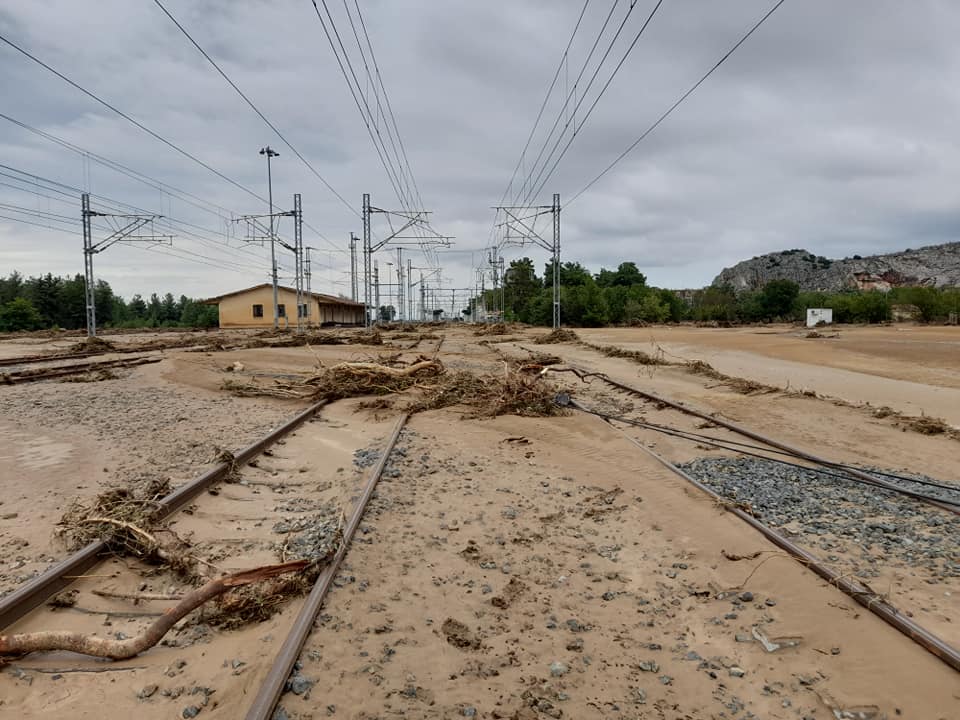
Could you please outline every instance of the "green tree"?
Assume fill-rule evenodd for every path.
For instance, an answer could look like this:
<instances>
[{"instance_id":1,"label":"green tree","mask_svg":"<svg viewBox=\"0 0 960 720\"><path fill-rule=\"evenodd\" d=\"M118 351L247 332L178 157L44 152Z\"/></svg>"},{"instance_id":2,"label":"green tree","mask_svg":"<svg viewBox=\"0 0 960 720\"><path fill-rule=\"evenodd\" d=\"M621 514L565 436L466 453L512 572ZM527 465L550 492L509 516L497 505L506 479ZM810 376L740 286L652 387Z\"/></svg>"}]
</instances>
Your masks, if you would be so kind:
<instances>
[{"instance_id":1,"label":"green tree","mask_svg":"<svg viewBox=\"0 0 960 720\"><path fill-rule=\"evenodd\" d=\"M24 283L22 274L14 270L7 278L0 278L0 305L4 305L17 298L22 296Z\"/></svg>"},{"instance_id":2,"label":"green tree","mask_svg":"<svg viewBox=\"0 0 960 720\"><path fill-rule=\"evenodd\" d=\"M522 319L529 314L528 307L542 287L540 280L536 275L533 262L529 258L525 257L521 259L512 261L504 276L504 296L508 311L512 318Z\"/></svg>"},{"instance_id":3,"label":"green tree","mask_svg":"<svg viewBox=\"0 0 960 720\"><path fill-rule=\"evenodd\" d=\"M44 320L38 311L28 299L20 297L14 299L0 307L0 330L5 331L35 330L44 327Z\"/></svg>"},{"instance_id":4,"label":"green tree","mask_svg":"<svg viewBox=\"0 0 960 720\"><path fill-rule=\"evenodd\" d=\"M783 279L769 281L761 292L760 303L763 309L764 319L770 320L789 317L793 304L799 293L799 285L792 281Z\"/></svg>"},{"instance_id":5,"label":"green tree","mask_svg":"<svg viewBox=\"0 0 960 720\"><path fill-rule=\"evenodd\" d=\"M131 319L136 320L146 319L148 315L148 309L147 305L140 294L136 294L135 293L128 304L128 308Z\"/></svg>"}]
</instances>

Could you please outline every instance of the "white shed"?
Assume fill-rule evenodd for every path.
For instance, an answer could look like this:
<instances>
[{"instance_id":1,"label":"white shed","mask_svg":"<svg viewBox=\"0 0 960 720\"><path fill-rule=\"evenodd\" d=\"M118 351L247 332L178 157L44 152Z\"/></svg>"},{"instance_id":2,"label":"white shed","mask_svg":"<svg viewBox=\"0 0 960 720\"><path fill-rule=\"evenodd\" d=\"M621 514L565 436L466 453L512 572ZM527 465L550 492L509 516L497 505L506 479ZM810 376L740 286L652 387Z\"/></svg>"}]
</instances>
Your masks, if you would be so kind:
<instances>
[{"instance_id":1,"label":"white shed","mask_svg":"<svg viewBox=\"0 0 960 720\"><path fill-rule=\"evenodd\" d=\"M833 312L831 308L807 308L806 327L815 327L822 323L823 324L832 324L833 320Z\"/></svg>"}]
</instances>

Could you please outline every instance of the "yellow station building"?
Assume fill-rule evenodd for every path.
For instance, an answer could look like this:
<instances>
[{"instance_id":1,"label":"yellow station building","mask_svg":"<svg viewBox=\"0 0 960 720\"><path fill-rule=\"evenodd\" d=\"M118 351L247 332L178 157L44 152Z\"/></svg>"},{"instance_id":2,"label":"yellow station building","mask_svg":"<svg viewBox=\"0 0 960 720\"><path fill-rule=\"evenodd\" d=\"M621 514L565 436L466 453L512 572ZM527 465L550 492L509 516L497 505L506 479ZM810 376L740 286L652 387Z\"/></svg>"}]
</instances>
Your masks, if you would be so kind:
<instances>
[{"instance_id":1,"label":"yellow station building","mask_svg":"<svg viewBox=\"0 0 960 720\"><path fill-rule=\"evenodd\" d=\"M273 291L270 282L204 300L205 304L217 304L219 309L219 323L221 328L272 328L274 315L273 308ZM346 298L318 293L304 293L301 314L307 326L352 325L362 325L364 321L364 307L362 303ZM280 286L278 290L279 327L297 327L297 304L295 288Z\"/></svg>"}]
</instances>

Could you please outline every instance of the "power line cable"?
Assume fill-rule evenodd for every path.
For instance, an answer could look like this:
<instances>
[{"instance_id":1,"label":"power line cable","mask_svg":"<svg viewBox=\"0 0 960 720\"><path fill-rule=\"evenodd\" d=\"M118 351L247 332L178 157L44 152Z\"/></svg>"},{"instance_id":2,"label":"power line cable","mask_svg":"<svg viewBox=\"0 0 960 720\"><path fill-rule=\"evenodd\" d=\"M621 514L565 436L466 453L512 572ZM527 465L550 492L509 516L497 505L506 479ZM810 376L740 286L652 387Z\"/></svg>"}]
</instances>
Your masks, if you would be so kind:
<instances>
[{"instance_id":1,"label":"power line cable","mask_svg":"<svg viewBox=\"0 0 960 720\"><path fill-rule=\"evenodd\" d=\"M222 69L159 0L154 0L155 3L204 57L277 136L323 184L333 194L355 215L359 217L359 213L316 169L287 139L284 135L263 113Z\"/></svg>"},{"instance_id":2,"label":"power line cable","mask_svg":"<svg viewBox=\"0 0 960 720\"><path fill-rule=\"evenodd\" d=\"M511 204L516 204L519 197L524 196L528 181L539 164L545 150L567 109L574 91L568 92L553 124L530 170L526 175L519 191L512 196ZM609 10L593 44L574 82L574 89L577 87L591 61L620 1L614 0ZM623 21L614 38L614 42L636 5L636 0L632 0ZM569 120L561 132L561 136L569 125Z\"/></svg>"},{"instance_id":3,"label":"power line cable","mask_svg":"<svg viewBox=\"0 0 960 720\"><path fill-rule=\"evenodd\" d=\"M535 190L531 190L530 197L535 197L541 192L585 124L600 100L610 85L652 20L664 0L658 0L631 43L601 89L578 125L575 119L573 132L549 171ZM576 114L585 99L607 56L605 54L572 112L572 116L576 119ZM562 139L561 135L550 152L536 179L530 185L537 185L539 180ZM616 40L616 36L608 49L607 54Z\"/></svg>"},{"instance_id":4,"label":"power line cable","mask_svg":"<svg viewBox=\"0 0 960 720\"><path fill-rule=\"evenodd\" d=\"M585 1L578 18L547 91L521 153L516 166L498 204L503 204L511 188L535 133L560 74L573 42L579 29L590 0Z\"/></svg>"},{"instance_id":5,"label":"power line cable","mask_svg":"<svg viewBox=\"0 0 960 720\"><path fill-rule=\"evenodd\" d=\"M339 67L362 118L366 129L387 175L388 179L402 206L407 209L402 192L395 179L395 171L389 157L385 157L371 127L373 116L364 97L362 106L360 100L363 96L362 90L331 14L325 0L321 0L330 23L329 29L320 12L316 0L311 0L312 4L337 61ZM338 44L343 52L343 60L337 49ZM338 39L336 44L330 31L331 29Z\"/></svg>"},{"instance_id":6,"label":"power line cable","mask_svg":"<svg viewBox=\"0 0 960 720\"><path fill-rule=\"evenodd\" d=\"M383 82L382 77L359 4L358 0L354 0L354 2L363 32L374 66L376 77L384 97L391 120L391 122L405 162L407 167L408 174L413 183L418 203L422 209L423 202L406 150L402 137L400 134L390 99Z\"/></svg>"},{"instance_id":7,"label":"power line cable","mask_svg":"<svg viewBox=\"0 0 960 720\"><path fill-rule=\"evenodd\" d=\"M567 207L586 192L631 152L665 120L681 104L691 95L772 15L778 9L783 5L786 0L779 0L776 4L764 15L693 85L630 145L602 171L571 197L566 203Z\"/></svg>"},{"instance_id":8,"label":"power line cable","mask_svg":"<svg viewBox=\"0 0 960 720\"><path fill-rule=\"evenodd\" d=\"M0 33L0 40L29 59L38 64L90 98L118 115L183 156L198 164L232 185L264 203L268 201L253 191L218 170L189 152L152 130L118 108L85 88L4 36Z\"/></svg>"},{"instance_id":9,"label":"power line cable","mask_svg":"<svg viewBox=\"0 0 960 720\"><path fill-rule=\"evenodd\" d=\"M0 112L1 118L49 141L59 145L108 168L170 195L184 195L177 199L222 217L222 213L231 214L237 214L230 210L205 200L199 196L137 171L123 164L72 143L64 139Z\"/></svg>"}]
</instances>

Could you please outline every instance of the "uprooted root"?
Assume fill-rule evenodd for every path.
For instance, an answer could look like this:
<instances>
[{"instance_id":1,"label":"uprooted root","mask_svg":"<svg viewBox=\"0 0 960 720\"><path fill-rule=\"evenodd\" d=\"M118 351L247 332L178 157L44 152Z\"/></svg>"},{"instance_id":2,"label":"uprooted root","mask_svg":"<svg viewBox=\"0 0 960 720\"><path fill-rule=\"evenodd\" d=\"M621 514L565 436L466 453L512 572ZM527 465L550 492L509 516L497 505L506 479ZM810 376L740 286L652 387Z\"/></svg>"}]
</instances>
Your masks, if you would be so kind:
<instances>
[{"instance_id":1,"label":"uprooted root","mask_svg":"<svg viewBox=\"0 0 960 720\"><path fill-rule=\"evenodd\" d=\"M275 382L271 387L227 381L222 385L225 389L242 396L268 396L284 398L333 400L368 395L381 395L405 391L425 378L437 376L443 372L442 362L421 356L416 362L405 367L397 367L371 362L343 362L325 369L318 374L299 382Z\"/></svg>"},{"instance_id":2,"label":"uprooted root","mask_svg":"<svg viewBox=\"0 0 960 720\"><path fill-rule=\"evenodd\" d=\"M423 397L402 408L409 413L460 405L468 406L472 411L471 417L495 417L501 415L515 415L529 417L539 417L563 415L567 412L553 401L559 389L555 385L518 369L507 368L503 374L478 375L463 371L446 375L435 385L427 390Z\"/></svg>"},{"instance_id":3,"label":"uprooted root","mask_svg":"<svg viewBox=\"0 0 960 720\"><path fill-rule=\"evenodd\" d=\"M237 588L245 588L257 583L271 584L277 581L284 582L282 576L295 573L294 580L316 566L306 560L299 560L288 563L251 569L210 580L200 587L186 594L176 605L165 612L138 636L122 640L67 631L44 631L0 636L0 655L21 655L35 652L70 651L92 656L119 660L131 658L156 645L175 624L191 612L209 601Z\"/></svg>"},{"instance_id":4,"label":"uprooted root","mask_svg":"<svg viewBox=\"0 0 960 720\"><path fill-rule=\"evenodd\" d=\"M463 371L447 373L440 361L422 356L413 364L403 367L393 367L373 362L349 362L331 366L319 374L298 383L280 382L267 386L226 381L222 387L240 395L309 399L337 399L375 395L381 397L373 401L367 401L360 407L378 410L396 406L393 402L382 396L395 395L410 390L421 391L419 395L400 408L410 413L458 405L472 407L474 417L491 417L507 414L539 417L565 414L553 401L558 389L555 385L539 378L536 372L560 359L556 357L537 353L532 361L517 366L506 364L503 373L479 374Z\"/></svg>"},{"instance_id":5,"label":"uprooted root","mask_svg":"<svg viewBox=\"0 0 960 720\"><path fill-rule=\"evenodd\" d=\"M175 533L160 523L163 508L158 501L169 491L169 483L156 481L147 484L136 493L126 488L115 488L100 494L90 504L77 500L70 505L58 524L57 534L64 540L70 549L77 549L97 540L104 540L112 553L136 557L149 562L166 565L176 572L189 577L194 574L197 561L190 553L190 546Z\"/></svg>"},{"instance_id":6,"label":"uprooted root","mask_svg":"<svg viewBox=\"0 0 960 720\"><path fill-rule=\"evenodd\" d=\"M553 344L567 342L575 342L579 341L579 336L572 330L565 328L557 328L546 334L535 338L534 342L538 344Z\"/></svg>"}]
</instances>

